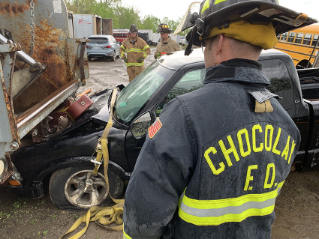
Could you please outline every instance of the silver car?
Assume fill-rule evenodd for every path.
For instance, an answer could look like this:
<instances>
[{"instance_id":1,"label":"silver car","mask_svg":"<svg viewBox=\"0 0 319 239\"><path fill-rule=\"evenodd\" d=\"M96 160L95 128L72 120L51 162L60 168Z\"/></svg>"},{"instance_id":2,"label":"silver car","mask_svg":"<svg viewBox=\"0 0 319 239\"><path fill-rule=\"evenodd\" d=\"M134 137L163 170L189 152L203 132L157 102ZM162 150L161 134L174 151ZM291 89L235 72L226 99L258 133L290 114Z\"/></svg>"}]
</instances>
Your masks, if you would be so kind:
<instances>
[{"instance_id":1,"label":"silver car","mask_svg":"<svg viewBox=\"0 0 319 239\"><path fill-rule=\"evenodd\" d=\"M110 61L115 61L116 58L120 56L120 45L115 39L112 35L92 35L87 39L91 40L86 44L87 50L88 60L90 60L93 58L109 58L112 60Z\"/></svg>"}]
</instances>

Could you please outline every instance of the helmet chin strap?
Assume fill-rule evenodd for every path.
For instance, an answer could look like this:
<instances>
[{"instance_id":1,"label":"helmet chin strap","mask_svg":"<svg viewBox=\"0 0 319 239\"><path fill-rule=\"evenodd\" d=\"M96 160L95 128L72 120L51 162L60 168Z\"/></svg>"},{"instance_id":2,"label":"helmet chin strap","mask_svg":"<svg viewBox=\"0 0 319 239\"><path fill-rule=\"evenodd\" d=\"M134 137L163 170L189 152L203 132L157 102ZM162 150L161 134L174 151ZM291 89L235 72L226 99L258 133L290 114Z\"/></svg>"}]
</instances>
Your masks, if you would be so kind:
<instances>
[{"instance_id":1,"label":"helmet chin strap","mask_svg":"<svg viewBox=\"0 0 319 239\"><path fill-rule=\"evenodd\" d=\"M191 34L188 45L185 50L184 55L186 56L188 56L192 53L193 49L192 51L193 41L194 35L197 30L197 26L194 26L194 27L191 32Z\"/></svg>"}]
</instances>

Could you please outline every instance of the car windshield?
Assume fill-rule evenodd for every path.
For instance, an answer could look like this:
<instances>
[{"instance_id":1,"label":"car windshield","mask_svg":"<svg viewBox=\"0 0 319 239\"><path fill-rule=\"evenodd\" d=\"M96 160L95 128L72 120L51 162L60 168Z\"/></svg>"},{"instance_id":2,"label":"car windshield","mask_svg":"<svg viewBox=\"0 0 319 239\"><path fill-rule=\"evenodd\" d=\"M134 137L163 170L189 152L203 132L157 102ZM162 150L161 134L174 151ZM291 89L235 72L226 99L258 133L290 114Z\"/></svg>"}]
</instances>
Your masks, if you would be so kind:
<instances>
[{"instance_id":1,"label":"car windshield","mask_svg":"<svg viewBox=\"0 0 319 239\"><path fill-rule=\"evenodd\" d=\"M119 120L125 123L129 123L146 102L159 87L175 73L175 71L163 67L157 62L155 62L147 68L126 87L122 90L115 104L115 117Z\"/></svg>"},{"instance_id":2,"label":"car windshield","mask_svg":"<svg viewBox=\"0 0 319 239\"><path fill-rule=\"evenodd\" d=\"M106 38L89 38L90 42L88 43L99 44L104 44L108 43L108 39Z\"/></svg>"}]
</instances>

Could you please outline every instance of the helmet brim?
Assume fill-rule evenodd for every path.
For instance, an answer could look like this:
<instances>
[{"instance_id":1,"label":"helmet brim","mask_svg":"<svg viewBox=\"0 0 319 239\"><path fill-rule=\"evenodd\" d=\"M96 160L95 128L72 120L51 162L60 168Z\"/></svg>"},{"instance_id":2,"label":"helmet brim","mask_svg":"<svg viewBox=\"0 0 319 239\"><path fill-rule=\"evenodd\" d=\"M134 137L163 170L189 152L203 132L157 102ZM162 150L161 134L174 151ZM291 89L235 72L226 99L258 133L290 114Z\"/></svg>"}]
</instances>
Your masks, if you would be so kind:
<instances>
[{"instance_id":1,"label":"helmet brim","mask_svg":"<svg viewBox=\"0 0 319 239\"><path fill-rule=\"evenodd\" d=\"M173 32L172 30L168 31L157 31L157 33L169 33L169 34Z\"/></svg>"},{"instance_id":2,"label":"helmet brim","mask_svg":"<svg viewBox=\"0 0 319 239\"><path fill-rule=\"evenodd\" d=\"M245 20L250 22L253 24L268 24L272 21L277 35L286 32L318 22L316 20L311 18L306 15L302 15L292 10L276 4L270 2L258 1L250 1L248 2L242 2L234 4L215 12L208 15L203 19L204 23L205 33L203 34L208 34L208 31L214 27L224 23L228 21L230 23L236 21Z\"/></svg>"}]
</instances>

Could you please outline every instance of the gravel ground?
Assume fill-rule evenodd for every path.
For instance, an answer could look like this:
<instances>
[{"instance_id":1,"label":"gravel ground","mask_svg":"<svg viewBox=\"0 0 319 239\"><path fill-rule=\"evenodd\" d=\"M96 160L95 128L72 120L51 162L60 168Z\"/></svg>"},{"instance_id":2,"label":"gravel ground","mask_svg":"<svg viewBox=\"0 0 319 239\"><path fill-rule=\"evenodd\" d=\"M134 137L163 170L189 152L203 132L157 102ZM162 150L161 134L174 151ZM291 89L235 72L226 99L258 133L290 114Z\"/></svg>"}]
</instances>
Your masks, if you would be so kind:
<instances>
[{"instance_id":1,"label":"gravel ground","mask_svg":"<svg viewBox=\"0 0 319 239\"><path fill-rule=\"evenodd\" d=\"M18 197L6 188L0 188L0 239L5 238L14 239L18 238L29 239L38 238L53 239L60 238L84 212L79 212L58 210L52 203L46 189L44 198L38 199L30 199ZM319 172L292 172L287 179L277 200L276 206L275 210L277 217L273 225L272 236L273 239L314 239L319 238ZM77 93L80 93L86 89L91 88L93 93L97 92L106 88L112 88L120 84L126 85L129 83L125 65L121 59L116 59L115 63L105 59L102 60L97 59L89 62L90 77L87 81L87 85L80 88ZM118 239L122 238L122 232L112 232L100 227L94 223L91 223L87 232L82 238L93 239L105 238L112 239ZM146 66L148 66L154 59L152 55L146 59Z\"/></svg>"}]
</instances>

